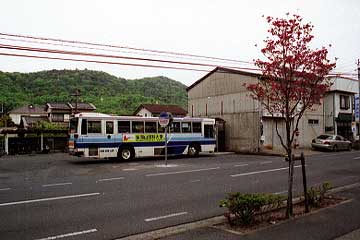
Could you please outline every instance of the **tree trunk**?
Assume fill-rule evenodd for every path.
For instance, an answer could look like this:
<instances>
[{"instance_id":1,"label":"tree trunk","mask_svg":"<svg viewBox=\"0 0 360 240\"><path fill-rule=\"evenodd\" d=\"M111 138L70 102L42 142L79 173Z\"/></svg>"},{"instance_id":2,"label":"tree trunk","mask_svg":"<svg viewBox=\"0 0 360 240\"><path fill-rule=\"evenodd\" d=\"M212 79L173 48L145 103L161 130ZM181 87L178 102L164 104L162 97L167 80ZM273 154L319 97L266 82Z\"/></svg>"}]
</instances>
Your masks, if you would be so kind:
<instances>
[{"instance_id":1,"label":"tree trunk","mask_svg":"<svg viewBox=\"0 0 360 240\"><path fill-rule=\"evenodd\" d=\"M287 204L286 217L289 218L293 216L293 212L292 193L293 183L294 165L294 157L292 154L291 148L288 152L289 159L289 163L288 180L288 193Z\"/></svg>"}]
</instances>

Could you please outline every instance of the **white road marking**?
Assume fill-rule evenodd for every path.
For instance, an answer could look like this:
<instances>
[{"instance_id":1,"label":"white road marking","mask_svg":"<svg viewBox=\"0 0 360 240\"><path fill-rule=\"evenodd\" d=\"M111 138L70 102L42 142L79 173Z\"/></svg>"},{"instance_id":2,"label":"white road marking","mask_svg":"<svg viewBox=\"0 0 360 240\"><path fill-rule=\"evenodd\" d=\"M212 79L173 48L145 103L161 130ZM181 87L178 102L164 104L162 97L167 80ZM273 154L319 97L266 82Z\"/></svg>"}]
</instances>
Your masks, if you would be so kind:
<instances>
[{"instance_id":1,"label":"white road marking","mask_svg":"<svg viewBox=\"0 0 360 240\"><path fill-rule=\"evenodd\" d=\"M11 190L11 188L4 188L0 189L0 191L4 191Z\"/></svg>"},{"instance_id":2,"label":"white road marking","mask_svg":"<svg viewBox=\"0 0 360 240\"><path fill-rule=\"evenodd\" d=\"M160 176L169 175L179 174L186 173L196 172L205 171L216 170L221 168L219 167L215 167L217 168L212 168L200 169L184 171L172 172L167 172L151 174L146 175L146 177Z\"/></svg>"},{"instance_id":3,"label":"white road marking","mask_svg":"<svg viewBox=\"0 0 360 240\"><path fill-rule=\"evenodd\" d=\"M265 162L260 162L261 165L269 164L273 162L271 161L263 161Z\"/></svg>"},{"instance_id":4,"label":"white road marking","mask_svg":"<svg viewBox=\"0 0 360 240\"><path fill-rule=\"evenodd\" d=\"M125 171L134 171L138 169L135 168L126 168L121 170Z\"/></svg>"},{"instance_id":5,"label":"white road marking","mask_svg":"<svg viewBox=\"0 0 360 240\"><path fill-rule=\"evenodd\" d=\"M37 199L21 201L14 202L0 203L0 207L2 206L6 206L15 205L31 203L47 201L60 200L65 199L78 198L83 197L87 197L91 196L100 195L100 193L90 193L88 194L70 195L66 196L56 197L47 198Z\"/></svg>"},{"instance_id":6,"label":"white road marking","mask_svg":"<svg viewBox=\"0 0 360 240\"><path fill-rule=\"evenodd\" d=\"M49 187L58 186L69 185L73 184L70 182L66 182L68 183L62 183L48 184L42 185L42 187Z\"/></svg>"},{"instance_id":7,"label":"white road marking","mask_svg":"<svg viewBox=\"0 0 360 240\"><path fill-rule=\"evenodd\" d=\"M200 182L200 180L193 180L189 182L192 182L190 183Z\"/></svg>"},{"instance_id":8,"label":"white road marking","mask_svg":"<svg viewBox=\"0 0 360 240\"><path fill-rule=\"evenodd\" d=\"M143 221L147 222L159 220L163 219L177 216L189 214L186 212L178 212L180 213L175 213L163 216L162 216L151 218L146 219Z\"/></svg>"},{"instance_id":9,"label":"white road marking","mask_svg":"<svg viewBox=\"0 0 360 240\"><path fill-rule=\"evenodd\" d=\"M78 232L69 233L55 236L52 236L44 238L38 239L36 240L51 240L58 239L62 238L75 236L85 234L96 232L97 232L97 229L89 229L91 230L86 230Z\"/></svg>"},{"instance_id":10,"label":"white road marking","mask_svg":"<svg viewBox=\"0 0 360 240\"><path fill-rule=\"evenodd\" d=\"M284 167L284 168L271 169L267 170L258 171L243 173L239 174L229 175L232 177L236 177L245 176L257 174L271 172L277 171L288 170L288 167ZM294 168L297 168L302 166L300 165L296 165L298 166L294 166Z\"/></svg>"},{"instance_id":11,"label":"white road marking","mask_svg":"<svg viewBox=\"0 0 360 240\"><path fill-rule=\"evenodd\" d=\"M360 157L354 157L356 158L352 158L355 159L360 159Z\"/></svg>"},{"instance_id":12,"label":"white road marking","mask_svg":"<svg viewBox=\"0 0 360 240\"><path fill-rule=\"evenodd\" d=\"M116 178L112 178L104 179L100 179L96 182L110 181L117 180L121 180L125 178L123 177L118 177Z\"/></svg>"},{"instance_id":13,"label":"white road marking","mask_svg":"<svg viewBox=\"0 0 360 240\"><path fill-rule=\"evenodd\" d=\"M248 164L237 164L239 165L234 165L234 167L242 167L250 165Z\"/></svg>"}]
</instances>

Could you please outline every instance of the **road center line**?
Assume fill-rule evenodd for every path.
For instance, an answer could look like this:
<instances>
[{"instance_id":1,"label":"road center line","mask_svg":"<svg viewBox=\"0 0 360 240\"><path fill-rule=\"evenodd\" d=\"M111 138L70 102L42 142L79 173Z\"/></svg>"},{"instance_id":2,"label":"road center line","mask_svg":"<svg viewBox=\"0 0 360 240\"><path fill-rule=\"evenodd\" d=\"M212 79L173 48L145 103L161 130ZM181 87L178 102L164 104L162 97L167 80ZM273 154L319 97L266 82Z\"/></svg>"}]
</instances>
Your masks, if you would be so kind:
<instances>
[{"instance_id":1,"label":"road center line","mask_svg":"<svg viewBox=\"0 0 360 240\"><path fill-rule=\"evenodd\" d=\"M123 177L118 177L116 178L112 178L104 179L100 179L96 182L110 181L117 180L121 180L125 178Z\"/></svg>"},{"instance_id":2,"label":"road center line","mask_svg":"<svg viewBox=\"0 0 360 240\"><path fill-rule=\"evenodd\" d=\"M58 186L69 185L73 184L70 182L66 182L68 183L62 183L48 184L42 185L42 187L49 187Z\"/></svg>"},{"instance_id":3,"label":"road center line","mask_svg":"<svg viewBox=\"0 0 360 240\"><path fill-rule=\"evenodd\" d=\"M352 158L355 159L360 159L360 157L354 157L356 158Z\"/></svg>"},{"instance_id":4,"label":"road center line","mask_svg":"<svg viewBox=\"0 0 360 240\"><path fill-rule=\"evenodd\" d=\"M184 171L171 172L167 172L151 174L147 174L146 177L161 176L166 175L170 175L186 173L196 172L205 171L216 170L221 168L219 167L215 167L217 168L212 168L200 169Z\"/></svg>"},{"instance_id":5,"label":"road center line","mask_svg":"<svg viewBox=\"0 0 360 240\"><path fill-rule=\"evenodd\" d=\"M265 162L260 162L261 165L269 164L273 162L271 161L263 161Z\"/></svg>"},{"instance_id":6,"label":"road center line","mask_svg":"<svg viewBox=\"0 0 360 240\"><path fill-rule=\"evenodd\" d=\"M62 238L75 236L85 234L96 232L97 232L97 229L89 229L91 230L86 230L78 232L69 233L55 236L52 236L44 238L38 239L36 240L51 240L58 239Z\"/></svg>"},{"instance_id":7,"label":"road center line","mask_svg":"<svg viewBox=\"0 0 360 240\"><path fill-rule=\"evenodd\" d=\"M286 167L282 168L272 169L259 171L249 172L239 174L229 175L232 177L236 177L245 176L257 174L271 172L286 170L288 170L288 167ZM302 166L300 165L296 165L298 166L294 166L294 168L297 168Z\"/></svg>"},{"instance_id":8,"label":"road center line","mask_svg":"<svg viewBox=\"0 0 360 240\"><path fill-rule=\"evenodd\" d=\"M0 189L0 191L4 191L11 190L11 188L4 188Z\"/></svg>"},{"instance_id":9,"label":"road center line","mask_svg":"<svg viewBox=\"0 0 360 240\"><path fill-rule=\"evenodd\" d=\"M178 212L180 213L175 213L163 216L162 216L151 218L146 219L143 221L147 222L159 220L163 219L177 216L189 214L186 212Z\"/></svg>"},{"instance_id":10,"label":"road center line","mask_svg":"<svg viewBox=\"0 0 360 240\"><path fill-rule=\"evenodd\" d=\"M6 206L23 204L39 202L50 201L66 199L77 198L84 197L88 197L98 195L100 195L100 193L90 193L88 194L70 195L66 196L54 197L49 198L45 198L29 200L20 201L14 202L0 203L0 207L2 206Z\"/></svg>"},{"instance_id":11,"label":"road center line","mask_svg":"<svg viewBox=\"0 0 360 240\"><path fill-rule=\"evenodd\" d=\"M239 165L234 165L234 167L242 167L250 165L248 164L237 164Z\"/></svg>"}]
</instances>

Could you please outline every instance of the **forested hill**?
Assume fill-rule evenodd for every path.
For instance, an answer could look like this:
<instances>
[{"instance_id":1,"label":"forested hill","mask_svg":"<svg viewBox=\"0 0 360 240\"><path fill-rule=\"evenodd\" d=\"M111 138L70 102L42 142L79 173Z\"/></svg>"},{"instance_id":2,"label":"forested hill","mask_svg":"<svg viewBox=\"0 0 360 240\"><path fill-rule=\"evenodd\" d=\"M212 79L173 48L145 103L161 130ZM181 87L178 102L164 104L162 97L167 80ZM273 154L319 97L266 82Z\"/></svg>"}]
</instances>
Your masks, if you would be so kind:
<instances>
[{"instance_id":1,"label":"forested hill","mask_svg":"<svg viewBox=\"0 0 360 240\"><path fill-rule=\"evenodd\" d=\"M81 93L80 100L84 102L91 102L96 106L98 112L121 114L132 114L135 109L143 103L175 104L186 108L187 100L186 86L181 83L165 77L154 77L135 80L128 80L111 75L104 72L85 70L53 70L30 73L14 73L0 72L0 104L3 103L7 111L13 108L32 103L35 104L44 104L47 102L65 102L76 101L70 96L76 89L80 89Z\"/></svg>"}]
</instances>

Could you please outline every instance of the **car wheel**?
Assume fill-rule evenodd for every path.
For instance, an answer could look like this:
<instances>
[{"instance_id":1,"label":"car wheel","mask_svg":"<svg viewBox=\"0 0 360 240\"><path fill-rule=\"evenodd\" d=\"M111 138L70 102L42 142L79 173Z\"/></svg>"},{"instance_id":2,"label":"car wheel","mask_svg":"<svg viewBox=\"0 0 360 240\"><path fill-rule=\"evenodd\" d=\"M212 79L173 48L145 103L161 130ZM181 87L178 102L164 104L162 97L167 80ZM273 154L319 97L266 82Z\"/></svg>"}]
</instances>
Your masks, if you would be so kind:
<instances>
[{"instance_id":1,"label":"car wheel","mask_svg":"<svg viewBox=\"0 0 360 240\"><path fill-rule=\"evenodd\" d=\"M190 157L194 157L198 156L200 151L199 148L198 144L191 144L188 149L188 156Z\"/></svg>"},{"instance_id":2,"label":"car wheel","mask_svg":"<svg viewBox=\"0 0 360 240\"><path fill-rule=\"evenodd\" d=\"M125 146L123 147L121 147L118 152L118 157L120 160L127 161L133 159L135 154L134 155L134 151L131 147Z\"/></svg>"},{"instance_id":3,"label":"car wheel","mask_svg":"<svg viewBox=\"0 0 360 240\"><path fill-rule=\"evenodd\" d=\"M337 145L334 145L333 147L333 151L336 152L338 151L338 149Z\"/></svg>"}]
</instances>

